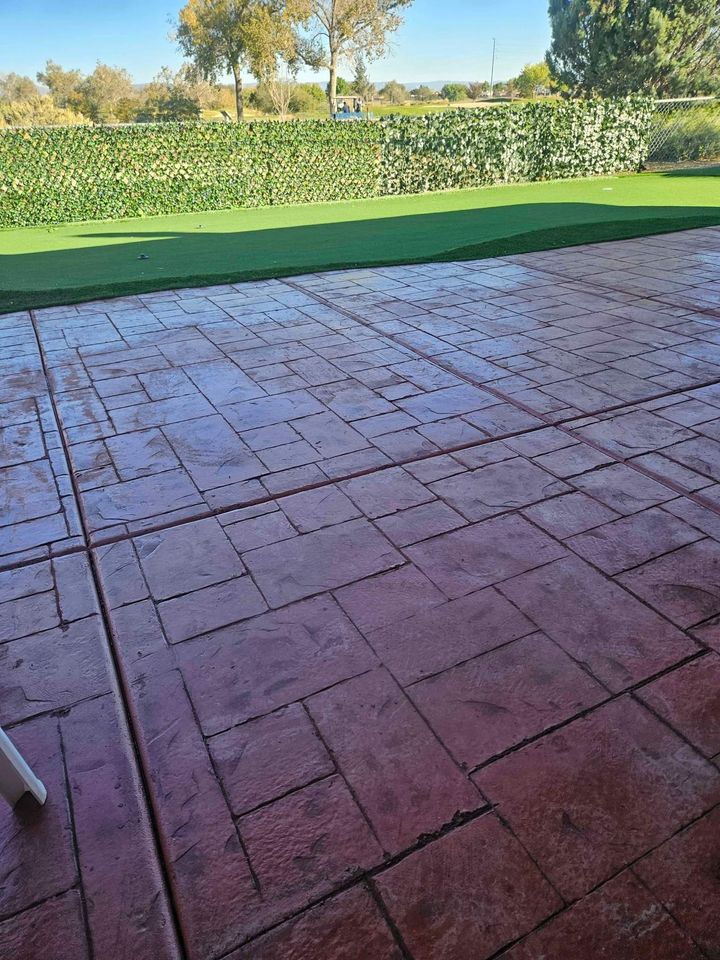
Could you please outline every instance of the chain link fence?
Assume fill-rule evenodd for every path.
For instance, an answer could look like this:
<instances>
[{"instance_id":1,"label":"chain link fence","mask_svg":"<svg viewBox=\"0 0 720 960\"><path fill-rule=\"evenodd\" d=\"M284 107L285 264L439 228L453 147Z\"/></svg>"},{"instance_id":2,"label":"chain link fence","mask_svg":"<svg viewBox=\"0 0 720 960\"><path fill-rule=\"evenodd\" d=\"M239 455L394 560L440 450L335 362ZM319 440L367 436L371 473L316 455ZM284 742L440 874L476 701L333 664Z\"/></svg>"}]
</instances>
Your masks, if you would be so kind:
<instances>
[{"instance_id":1,"label":"chain link fence","mask_svg":"<svg viewBox=\"0 0 720 960\"><path fill-rule=\"evenodd\" d=\"M658 100L653 120L648 161L649 167L687 165L720 161L720 97L700 97L696 98Z\"/></svg>"}]
</instances>

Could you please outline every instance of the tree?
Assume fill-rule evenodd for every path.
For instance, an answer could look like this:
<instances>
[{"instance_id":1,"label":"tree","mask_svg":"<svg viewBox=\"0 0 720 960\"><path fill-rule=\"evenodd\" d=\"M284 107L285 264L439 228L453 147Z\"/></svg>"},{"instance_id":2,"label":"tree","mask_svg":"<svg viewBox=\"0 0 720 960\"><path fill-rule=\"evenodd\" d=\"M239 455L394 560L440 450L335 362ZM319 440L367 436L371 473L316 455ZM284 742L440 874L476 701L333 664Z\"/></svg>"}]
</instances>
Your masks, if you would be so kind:
<instances>
[{"instance_id":1,"label":"tree","mask_svg":"<svg viewBox=\"0 0 720 960\"><path fill-rule=\"evenodd\" d=\"M658 96L687 96L711 91L717 87L720 70L720 6L716 0L550 0L549 9L553 39L546 59L553 75L575 95L619 95L642 92Z\"/></svg>"},{"instance_id":2,"label":"tree","mask_svg":"<svg viewBox=\"0 0 720 960\"><path fill-rule=\"evenodd\" d=\"M388 44L387 36L402 24L402 10L411 4L413 0L312 0L313 28L302 49L303 58L312 67L324 66L329 70L329 84L328 95L331 107L337 95L337 83L339 66L342 59L351 60L359 54L369 60L377 59L385 53Z\"/></svg>"},{"instance_id":3,"label":"tree","mask_svg":"<svg viewBox=\"0 0 720 960\"><path fill-rule=\"evenodd\" d=\"M12 103L20 101L33 99L39 96L39 92L37 87L30 77L24 76L12 72L4 75L0 74L0 99Z\"/></svg>"},{"instance_id":4,"label":"tree","mask_svg":"<svg viewBox=\"0 0 720 960\"><path fill-rule=\"evenodd\" d=\"M486 81L478 82L469 83L466 89L467 95L470 100L478 100L488 95L490 91L490 84Z\"/></svg>"},{"instance_id":5,"label":"tree","mask_svg":"<svg viewBox=\"0 0 720 960\"><path fill-rule=\"evenodd\" d=\"M94 71L81 82L78 91L78 101L81 112L96 122L106 122L115 118L114 109L120 101L132 98L134 93L133 82L131 77L126 69L109 66L98 61Z\"/></svg>"},{"instance_id":6,"label":"tree","mask_svg":"<svg viewBox=\"0 0 720 960\"><path fill-rule=\"evenodd\" d=\"M189 0L180 12L176 33L176 38L184 54L192 60L205 80L216 80L225 73L232 73L235 87L235 101L238 122L243 119L244 111L242 71L249 70L259 79L268 79L277 73L279 59L291 64L297 60L297 44L296 27L310 16L310 0Z\"/></svg>"},{"instance_id":7,"label":"tree","mask_svg":"<svg viewBox=\"0 0 720 960\"><path fill-rule=\"evenodd\" d=\"M144 89L145 101L133 118L141 122L163 122L174 121L178 122L199 120L201 116L201 106L199 97L194 88L192 75L182 68L175 73L168 67L163 67L159 73Z\"/></svg>"},{"instance_id":8,"label":"tree","mask_svg":"<svg viewBox=\"0 0 720 960\"><path fill-rule=\"evenodd\" d=\"M28 126L72 125L89 123L87 118L69 109L57 107L51 96L37 95L0 106L0 126Z\"/></svg>"},{"instance_id":9,"label":"tree","mask_svg":"<svg viewBox=\"0 0 720 960\"><path fill-rule=\"evenodd\" d=\"M448 100L450 102L457 102L465 99L467 93L465 85L458 83L452 83L444 85L440 93L441 98Z\"/></svg>"},{"instance_id":10,"label":"tree","mask_svg":"<svg viewBox=\"0 0 720 960\"><path fill-rule=\"evenodd\" d=\"M294 114L324 114L327 108L327 98L325 90L319 85L315 83L305 83L303 84L296 84L290 104L290 111Z\"/></svg>"},{"instance_id":11,"label":"tree","mask_svg":"<svg viewBox=\"0 0 720 960\"><path fill-rule=\"evenodd\" d=\"M528 98L532 98L540 91L549 89L551 85L551 76L548 64L544 62L540 62L535 64L526 64L516 81L521 96Z\"/></svg>"},{"instance_id":12,"label":"tree","mask_svg":"<svg viewBox=\"0 0 720 960\"><path fill-rule=\"evenodd\" d=\"M219 109L225 101L223 88L219 85L205 80L195 66L190 63L183 63L175 75L176 83L180 84L189 96L196 101L202 109Z\"/></svg>"},{"instance_id":13,"label":"tree","mask_svg":"<svg viewBox=\"0 0 720 960\"><path fill-rule=\"evenodd\" d=\"M411 97L420 102L428 102L436 99L437 95L433 89L426 85L422 85L412 91L411 92Z\"/></svg>"},{"instance_id":14,"label":"tree","mask_svg":"<svg viewBox=\"0 0 720 960\"><path fill-rule=\"evenodd\" d=\"M380 92L381 96L392 104L397 105L404 103L407 98L407 90L403 85L392 79Z\"/></svg>"},{"instance_id":15,"label":"tree","mask_svg":"<svg viewBox=\"0 0 720 960\"><path fill-rule=\"evenodd\" d=\"M269 78L266 83L268 94L273 108L273 112L278 115L282 120L286 119L291 110L291 105L296 83L294 78L289 72L285 71L284 73L277 73Z\"/></svg>"},{"instance_id":16,"label":"tree","mask_svg":"<svg viewBox=\"0 0 720 960\"><path fill-rule=\"evenodd\" d=\"M365 103L370 103L374 98L376 94L375 84L370 80L364 59L361 55L357 55L355 62L355 71L352 85L354 93L358 95Z\"/></svg>"},{"instance_id":17,"label":"tree","mask_svg":"<svg viewBox=\"0 0 720 960\"><path fill-rule=\"evenodd\" d=\"M39 71L36 76L39 83L47 87L56 106L63 108L76 105L79 99L78 91L82 80L81 71L76 69L68 70L51 60L47 60L44 71Z\"/></svg>"},{"instance_id":18,"label":"tree","mask_svg":"<svg viewBox=\"0 0 720 960\"><path fill-rule=\"evenodd\" d=\"M113 119L120 123L132 123L144 120L149 120L155 118L143 115L148 101L141 96L133 96L135 97L121 98L113 107Z\"/></svg>"}]
</instances>

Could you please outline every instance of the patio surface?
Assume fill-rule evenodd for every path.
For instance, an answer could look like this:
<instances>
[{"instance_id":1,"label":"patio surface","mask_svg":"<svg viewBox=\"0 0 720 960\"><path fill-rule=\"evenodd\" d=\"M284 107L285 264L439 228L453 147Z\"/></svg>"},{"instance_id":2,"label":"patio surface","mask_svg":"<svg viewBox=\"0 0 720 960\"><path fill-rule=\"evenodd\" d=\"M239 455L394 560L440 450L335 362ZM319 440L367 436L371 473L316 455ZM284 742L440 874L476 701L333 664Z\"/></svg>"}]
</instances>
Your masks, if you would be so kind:
<instances>
[{"instance_id":1,"label":"patio surface","mask_svg":"<svg viewBox=\"0 0 720 960\"><path fill-rule=\"evenodd\" d=\"M0 952L5 960L488 960L698 960L720 954L720 228L476 262L376 269L157 294L0 316L0 721L49 787L47 807L0 810Z\"/></svg>"}]
</instances>

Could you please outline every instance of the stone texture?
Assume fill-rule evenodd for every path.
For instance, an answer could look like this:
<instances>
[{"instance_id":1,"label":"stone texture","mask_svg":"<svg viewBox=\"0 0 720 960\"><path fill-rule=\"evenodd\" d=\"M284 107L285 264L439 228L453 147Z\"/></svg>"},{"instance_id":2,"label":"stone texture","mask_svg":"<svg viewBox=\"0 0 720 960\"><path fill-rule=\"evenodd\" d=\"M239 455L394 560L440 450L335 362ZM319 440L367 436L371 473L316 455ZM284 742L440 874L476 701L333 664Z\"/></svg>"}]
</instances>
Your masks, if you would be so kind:
<instances>
[{"instance_id":1,"label":"stone texture","mask_svg":"<svg viewBox=\"0 0 720 960\"><path fill-rule=\"evenodd\" d=\"M493 757L596 704L606 697L604 689L583 671L565 654L542 634L535 634L475 658L413 686L409 695L457 761L467 768L474 768Z\"/></svg>"},{"instance_id":2,"label":"stone texture","mask_svg":"<svg viewBox=\"0 0 720 960\"><path fill-rule=\"evenodd\" d=\"M302 536L286 542L272 545L244 554L244 561L270 606L276 607L335 588L401 564L402 558L379 532L365 520L358 519Z\"/></svg>"},{"instance_id":3,"label":"stone texture","mask_svg":"<svg viewBox=\"0 0 720 960\"><path fill-rule=\"evenodd\" d=\"M717 954L720 949L720 919L716 907L720 886L717 866L720 855L720 810L716 809L712 811L672 837L634 866L634 870L656 898L660 901L709 956Z\"/></svg>"},{"instance_id":4,"label":"stone texture","mask_svg":"<svg viewBox=\"0 0 720 960\"><path fill-rule=\"evenodd\" d=\"M178 658L200 722L206 734L211 734L273 710L365 671L377 662L372 650L334 602L328 598L318 597L257 618L250 623L218 631L210 637L187 642L178 649Z\"/></svg>"},{"instance_id":5,"label":"stone texture","mask_svg":"<svg viewBox=\"0 0 720 960\"><path fill-rule=\"evenodd\" d=\"M530 930L561 906L559 898L513 836L491 815L486 815L413 853L399 864L383 872L376 881L379 893L415 960L434 960L439 956L451 960L465 960L469 957L489 958L502 947Z\"/></svg>"},{"instance_id":6,"label":"stone texture","mask_svg":"<svg viewBox=\"0 0 720 960\"><path fill-rule=\"evenodd\" d=\"M720 544L706 539L648 563L620 577L622 583L679 626L687 627L720 613Z\"/></svg>"},{"instance_id":7,"label":"stone texture","mask_svg":"<svg viewBox=\"0 0 720 960\"><path fill-rule=\"evenodd\" d=\"M476 781L560 892L567 898L578 898L629 863L648 852L720 800L720 773L668 728L640 706L626 698L610 704L525 748L495 762L476 775Z\"/></svg>"},{"instance_id":8,"label":"stone texture","mask_svg":"<svg viewBox=\"0 0 720 960\"><path fill-rule=\"evenodd\" d=\"M393 854L412 845L420 836L436 832L458 814L479 808L484 802L475 789L451 760L402 692L385 672L373 672L339 685L310 699L308 709L385 849Z\"/></svg>"},{"instance_id":9,"label":"stone texture","mask_svg":"<svg viewBox=\"0 0 720 960\"><path fill-rule=\"evenodd\" d=\"M304 788L241 818L239 828L264 895L276 901L277 905L296 910L310 901L345 883L382 859L380 848L342 778L334 776Z\"/></svg>"},{"instance_id":10,"label":"stone texture","mask_svg":"<svg viewBox=\"0 0 720 960\"><path fill-rule=\"evenodd\" d=\"M432 485L432 490L468 520L477 521L569 491L567 485L533 464L521 458L516 458L487 466L481 469L440 481Z\"/></svg>"},{"instance_id":11,"label":"stone texture","mask_svg":"<svg viewBox=\"0 0 720 960\"><path fill-rule=\"evenodd\" d=\"M529 936L506 954L507 960L536 960L547 957L556 960L576 960L580 957L592 957L598 960L700 960L701 955L689 936L682 931L661 905L638 881L630 872L625 872L585 898Z\"/></svg>"},{"instance_id":12,"label":"stone texture","mask_svg":"<svg viewBox=\"0 0 720 960\"><path fill-rule=\"evenodd\" d=\"M720 656L712 654L677 668L642 688L638 693L639 698L688 740L705 756L712 757L720 753Z\"/></svg>"},{"instance_id":13,"label":"stone texture","mask_svg":"<svg viewBox=\"0 0 720 960\"><path fill-rule=\"evenodd\" d=\"M3 955L12 960L85 960L90 956L83 919L80 897L77 891L69 891L56 899L48 900L29 910L0 923L0 941L3 945Z\"/></svg>"},{"instance_id":14,"label":"stone texture","mask_svg":"<svg viewBox=\"0 0 720 960\"><path fill-rule=\"evenodd\" d=\"M694 958L717 955L718 652L720 635L715 553L720 539L720 348L716 342L718 232L710 229L483 261L375 269L148 294L0 317L0 705L0 720L49 786L50 802L39 812L28 799L0 817L0 937L12 960L99 956L177 960L176 923L190 960L245 957L336 960L519 957Z\"/></svg>"},{"instance_id":15,"label":"stone texture","mask_svg":"<svg viewBox=\"0 0 720 960\"><path fill-rule=\"evenodd\" d=\"M500 585L500 590L566 651L586 666L590 672L612 690L617 691L671 666L697 650L696 645L678 630L636 599L578 559L566 558Z\"/></svg>"},{"instance_id":16,"label":"stone texture","mask_svg":"<svg viewBox=\"0 0 720 960\"><path fill-rule=\"evenodd\" d=\"M401 960L402 955L384 919L369 893L362 886L354 888L337 896L289 921L232 955L229 960L298 960L315 960L320 956L343 960Z\"/></svg>"},{"instance_id":17,"label":"stone texture","mask_svg":"<svg viewBox=\"0 0 720 960\"><path fill-rule=\"evenodd\" d=\"M417 566L452 600L484 587L499 582L563 556L563 548L518 516L495 519L435 538L408 548L406 552Z\"/></svg>"},{"instance_id":18,"label":"stone texture","mask_svg":"<svg viewBox=\"0 0 720 960\"><path fill-rule=\"evenodd\" d=\"M591 531L570 538L566 542L571 549L607 574L615 574L636 566L702 538L701 533L669 514L659 509L650 509L638 514L597 527Z\"/></svg>"},{"instance_id":19,"label":"stone texture","mask_svg":"<svg viewBox=\"0 0 720 960\"><path fill-rule=\"evenodd\" d=\"M493 588L489 588L443 604L368 634L368 639L383 661L404 685L435 673L532 632L534 628L532 623Z\"/></svg>"},{"instance_id":20,"label":"stone texture","mask_svg":"<svg viewBox=\"0 0 720 960\"><path fill-rule=\"evenodd\" d=\"M214 763L228 795L233 813L241 814L334 772L334 762L316 733L308 716L301 706L293 704L267 716L233 728L212 738L209 744Z\"/></svg>"}]
</instances>

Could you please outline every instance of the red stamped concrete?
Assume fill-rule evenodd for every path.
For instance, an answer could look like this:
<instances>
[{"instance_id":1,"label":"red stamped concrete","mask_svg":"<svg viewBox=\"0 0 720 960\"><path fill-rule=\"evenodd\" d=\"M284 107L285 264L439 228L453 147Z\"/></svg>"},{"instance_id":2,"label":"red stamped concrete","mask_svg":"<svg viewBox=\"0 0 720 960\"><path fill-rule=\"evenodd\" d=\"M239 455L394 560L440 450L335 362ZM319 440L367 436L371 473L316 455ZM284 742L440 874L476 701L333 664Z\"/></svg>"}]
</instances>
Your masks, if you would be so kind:
<instances>
[{"instance_id":1,"label":"red stamped concrete","mask_svg":"<svg viewBox=\"0 0 720 960\"><path fill-rule=\"evenodd\" d=\"M382 874L377 881L377 888L411 955L419 960L434 960L438 955L453 960L464 960L474 955L489 957L505 944L527 932L562 906L562 901L512 834L493 815L486 815L425 847Z\"/></svg>"},{"instance_id":2,"label":"red stamped concrete","mask_svg":"<svg viewBox=\"0 0 720 960\"><path fill-rule=\"evenodd\" d=\"M720 297L715 290L720 231L710 230L471 263L422 265L163 293L0 317L0 721L49 786L48 805L0 812L0 953L9 960L244 960L577 960L691 960L720 955L718 813L720 806L720 347Z\"/></svg>"},{"instance_id":3,"label":"red stamped concrete","mask_svg":"<svg viewBox=\"0 0 720 960\"><path fill-rule=\"evenodd\" d=\"M720 772L654 716L626 697L607 705L518 752L496 762L476 775L476 780L562 894L568 899L577 899L720 801ZM538 795L544 799L541 807L537 804ZM646 813L652 804L652 818Z\"/></svg>"},{"instance_id":4,"label":"red stamped concrete","mask_svg":"<svg viewBox=\"0 0 720 960\"><path fill-rule=\"evenodd\" d=\"M720 917L716 908L720 891L720 878L718 874L718 861L720 857L720 812L717 808L672 837L632 868L653 894L671 913L709 957L717 954L720 937Z\"/></svg>"},{"instance_id":5,"label":"red stamped concrete","mask_svg":"<svg viewBox=\"0 0 720 960\"><path fill-rule=\"evenodd\" d=\"M625 872L553 919L545 926L529 936L503 956L510 960L538 960L544 958L555 960L577 960L582 957L592 957L601 960L699 960L703 955L688 934L671 917L658 900L649 893L630 872Z\"/></svg>"}]
</instances>

